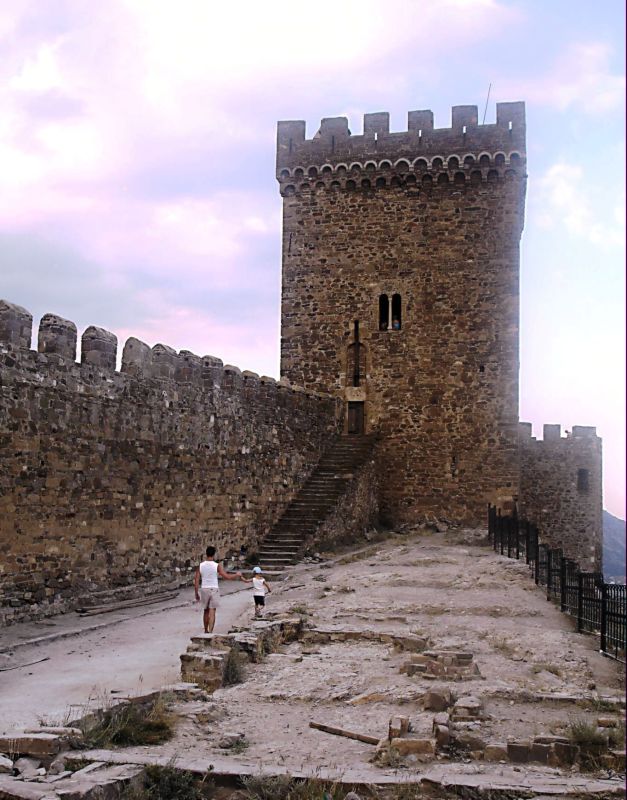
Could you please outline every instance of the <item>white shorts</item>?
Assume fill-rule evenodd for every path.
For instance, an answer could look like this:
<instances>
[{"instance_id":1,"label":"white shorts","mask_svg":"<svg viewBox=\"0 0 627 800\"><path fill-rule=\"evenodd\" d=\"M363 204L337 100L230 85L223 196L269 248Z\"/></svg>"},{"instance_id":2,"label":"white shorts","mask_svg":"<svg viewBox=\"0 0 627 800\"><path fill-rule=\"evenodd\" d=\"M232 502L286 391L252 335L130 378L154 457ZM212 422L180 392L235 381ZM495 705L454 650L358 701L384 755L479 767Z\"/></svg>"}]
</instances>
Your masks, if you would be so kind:
<instances>
[{"instance_id":1,"label":"white shorts","mask_svg":"<svg viewBox=\"0 0 627 800\"><path fill-rule=\"evenodd\" d=\"M220 604L220 593L218 588L200 588L200 601L203 609L217 609Z\"/></svg>"}]
</instances>

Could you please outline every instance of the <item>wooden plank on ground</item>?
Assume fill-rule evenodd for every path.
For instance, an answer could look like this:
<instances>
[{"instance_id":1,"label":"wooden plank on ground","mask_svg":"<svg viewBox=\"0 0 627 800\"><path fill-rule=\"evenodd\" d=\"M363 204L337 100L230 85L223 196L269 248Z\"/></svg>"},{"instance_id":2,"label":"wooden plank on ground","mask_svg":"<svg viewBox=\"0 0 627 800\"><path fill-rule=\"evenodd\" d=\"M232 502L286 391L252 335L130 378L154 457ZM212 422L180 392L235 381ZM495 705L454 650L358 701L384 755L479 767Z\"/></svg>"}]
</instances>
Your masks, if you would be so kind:
<instances>
[{"instance_id":1,"label":"wooden plank on ground","mask_svg":"<svg viewBox=\"0 0 627 800\"><path fill-rule=\"evenodd\" d=\"M380 739L369 735L356 732L349 731L341 728L320 723L311 720L309 724L310 727L327 733L340 736L351 739L357 740L368 744L375 745L379 743Z\"/></svg>"}]
</instances>

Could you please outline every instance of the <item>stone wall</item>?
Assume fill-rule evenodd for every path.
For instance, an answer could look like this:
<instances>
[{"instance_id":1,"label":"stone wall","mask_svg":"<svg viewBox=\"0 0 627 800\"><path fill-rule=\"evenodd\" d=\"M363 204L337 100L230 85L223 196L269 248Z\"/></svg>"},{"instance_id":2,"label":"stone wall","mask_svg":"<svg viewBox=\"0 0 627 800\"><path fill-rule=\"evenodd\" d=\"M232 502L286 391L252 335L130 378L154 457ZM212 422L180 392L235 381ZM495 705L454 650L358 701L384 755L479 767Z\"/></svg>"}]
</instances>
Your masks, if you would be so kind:
<instances>
[{"instance_id":1,"label":"stone wall","mask_svg":"<svg viewBox=\"0 0 627 800\"><path fill-rule=\"evenodd\" d=\"M30 350L32 316L22 308L0 300L0 576L5 621L71 608L77 595L148 580L152 589L194 566L208 542L217 545L221 553L246 545L254 549L313 469L329 437L338 431L338 401L232 367L211 356L200 357L157 344L153 349L136 339L129 339L124 347L121 372L115 371L117 342L112 333L91 326L82 335L81 364L75 363L77 326L54 315L45 315L39 328L38 353Z\"/></svg>"},{"instance_id":2,"label":"stone wall","mask_svg":"<svg viewBox=\"0 0 627 800\"><path fill-rule=\"evenodd\" d=\"M477 125L477 107L455 107L451 129L434 129L432 112L410 112L406 132L390 133L387 114L365 115L363 135L351 135L346 118L324 119L316 136L307 141L303 122L279 122L277 145L277 175L283 200L283 277L281 371L291 382L333 393L345 403L364 403L366 432L377 430L382 514L392 523L435 518L470 524L484 524L486 503L508 504L518 493L519 243L523 225L525 189L525 124L523 103L498 104L496 125ZM380 320L380 296L400 295L401 321L399 330ZM355 377L354 341L357 321L360 346L359 379Z\"/></svg>"},{"instance_id":3,"label":"stone wall","mask_svg":"<svg viewBox=\"0 0 627 800\"><path fill-rule=\"evenodd\" d=\"M574 426L571 432L562 437L560 425L544 425L543 440L532 438L531 423L520 423L521 482L519 504L520 516L538 525L542 541L555 548L562 547L565 556L575 560L584 571L602 572L602 444L594 427Z\"/></svg>"},{"instance_id":4,"label":"stone wall","mask_svg":"<svg viewBox=\"0 0 627 800\"><path fill-rule=\"evenodd\" d=\"M375 460L368 461L356 472L343 495L339 500L336 507L307 544L308 549L324 549L352 543L359 540L365 533L373 528L379 519L379 507L378 503L379 491L377 470Z\"/></svg>"}]
</instances>

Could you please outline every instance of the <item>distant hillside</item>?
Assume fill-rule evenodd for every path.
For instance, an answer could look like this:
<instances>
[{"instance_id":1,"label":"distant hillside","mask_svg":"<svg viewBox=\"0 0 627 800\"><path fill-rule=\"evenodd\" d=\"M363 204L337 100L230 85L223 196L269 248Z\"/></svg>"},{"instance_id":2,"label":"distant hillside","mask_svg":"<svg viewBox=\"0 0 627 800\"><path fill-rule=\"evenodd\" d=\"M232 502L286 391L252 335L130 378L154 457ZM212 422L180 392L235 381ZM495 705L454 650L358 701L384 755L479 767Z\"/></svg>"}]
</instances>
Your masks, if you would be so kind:
<instances>
[{"instance_id":1,"label":"distant hillside","mask_svg":"<svg viewBox=\"0 0 627 800\"><path fill-rule=\"evenodd\" d=\"M625 538L626 522L603 510L603 571L606 578L611 577L625 576L626 572L626 553Z\"/></svg>"}]
</instances>

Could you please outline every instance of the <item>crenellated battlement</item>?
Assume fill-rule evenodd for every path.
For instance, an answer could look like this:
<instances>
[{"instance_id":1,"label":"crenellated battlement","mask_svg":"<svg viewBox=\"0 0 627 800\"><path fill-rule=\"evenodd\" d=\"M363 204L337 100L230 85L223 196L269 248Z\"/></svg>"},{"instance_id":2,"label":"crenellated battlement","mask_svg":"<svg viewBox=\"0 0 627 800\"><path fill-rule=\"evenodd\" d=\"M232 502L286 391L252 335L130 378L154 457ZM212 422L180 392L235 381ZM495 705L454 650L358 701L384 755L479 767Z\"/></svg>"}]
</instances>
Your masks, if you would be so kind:
<instances>
[{"instance_id":1,"label":"crenellated battlement","mask_svg":"<svg viewBox=\"0 0 627 800\"><path fill-rule=\"evenodd\" d=\"M286 379L277 380L228 364L224 365L222 360L211 355L199 356L187 350L178 351L160 342L152 347L135 337L129 337L122 350L120 374L140 379L155 379L199 386L226 385L275 390L291 394L301 393L314 398L328 398L327 395L290 384ZM49 312L42 317L38 327L37 352L48 357L52 356L61 361L76 362L78 333L75 323ZM33 331L33 315L22 307L0 298L0 347L10 348L14 353L29 352ZM118 340L115 334L101 327L89 326L81 336L81 365L98 368L104 372L117 373Z\"/></svg>"},{"instance_id":2,"label":"crenellated battlement","mask_svg":"<svg viewBox=\"0 0 627 800\"><path fill-rule=\"evenodd\" d=\"M403 185L464 182L476 184L524 174L526 161L525 102L497 103L496 124L479 125L477 106L455 106L452 110L452 124L450 128L434 129L433 113L429 110L408 112L408 131L390 133L388 112L379 112L364 115L362 134L352 135L345 117L323 118L318 131L312 139L306 139L305 121L282 121L278 123L276 173L283 195L316 189L378 189Z\"/></svg>"},{"instance_id":3,"label":"crenellated battlement","mask_svg":"<svg viewBox=\"0 0 627 800\"><path fill-rule=\"evenodd\" d=\"M564 443L576 443L583 440L587 442L594 441L601 441L596 432L596 427L592 426L573 426L571 431L566 431L564 436L562 436L560 424L543 424L543 435L542 439L538 439L532 435L532 423L524 422L519 422L519 438L521 445L536 443L540 445L545 444Z\"/></svg>"}]
</instances>

